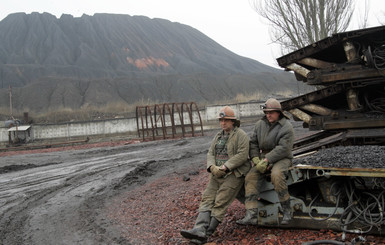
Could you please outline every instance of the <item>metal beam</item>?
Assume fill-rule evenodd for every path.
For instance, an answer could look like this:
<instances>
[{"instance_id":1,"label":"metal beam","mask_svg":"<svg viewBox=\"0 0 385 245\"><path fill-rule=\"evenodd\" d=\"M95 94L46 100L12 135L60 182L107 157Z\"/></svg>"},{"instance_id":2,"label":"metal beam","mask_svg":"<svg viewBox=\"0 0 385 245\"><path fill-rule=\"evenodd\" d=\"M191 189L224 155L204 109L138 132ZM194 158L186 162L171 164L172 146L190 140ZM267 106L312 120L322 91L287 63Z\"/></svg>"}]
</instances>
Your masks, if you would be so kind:
<instances>
[{"instance_id":1,"label":"metal beam","mask_svg":"<svg viewBox=\"0 0 385 245\"><path fill-rule=\"evenodd\" d=\"M299 107L302 109L315 113L319 115L326 116L333 114L334 113L332 112L337 113L332 110L323 106L314 104L309 104Z\"/></svg>"},{"instance_id":2,"label":"metal beam","mask_svg":"<svg viewBox=\"0 0 385 245\"><path fill-rule=\"evenodd\" d=\"M299 59L298 63L309 66L316 68L326 68L331 67L335 65L335 63L328 62L317 59L311 58L304 58L300 60Z\"/></svg>"},{"instance_id":3,"label":"metal beam","mask_svg":"<svg viewBox=\"0 0 385 245\"><path fill-rule=\"evenodd\" d=\"M290 63L292 64L289 64L286 68L295 72L301 75L306 78L307 78L307 76L310 72L310 70L306 69L306 68L295 63Z\"/></svg>"},{"instance_id":4,"label":"metal beam","mask_svg":"<svg viewBox=\"0 0 385 245\"><path fill-rule=\"evenodd\" d=\"M344 91L344 87L339 84L335 84L337 85L332 85L327 87L327 88L317 90L317 91L312 92L281 102L281 105L283 109L288 111L295 108L314 102L319 100L339 93L343 91Z\"/></svg>"},{"instance_id":5,"label":"metal beam","mask_svg":"<svg viewBox=\"0 0 385 245\"><path fill-rule=\"evenodd\" d=\"M323 129L326 130L340 129L359 128L368 128L385 127L385 119L373 119L369 120L368 118L364 118L360 119L340 120L336 120L324 121L323 125Z\"/></svg>"}]
</instances>

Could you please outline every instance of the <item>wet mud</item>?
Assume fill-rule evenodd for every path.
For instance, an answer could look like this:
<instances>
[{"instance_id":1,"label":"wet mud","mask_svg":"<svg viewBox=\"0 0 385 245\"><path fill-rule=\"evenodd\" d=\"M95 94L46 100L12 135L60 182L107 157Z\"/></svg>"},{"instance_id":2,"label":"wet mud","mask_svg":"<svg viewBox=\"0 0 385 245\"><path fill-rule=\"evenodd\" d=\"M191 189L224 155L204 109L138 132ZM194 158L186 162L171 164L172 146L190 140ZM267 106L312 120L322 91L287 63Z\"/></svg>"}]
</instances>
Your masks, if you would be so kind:
<instances>
[{"instance_id":1,"label":"wet mud","mask_svg":"<svg viewBox=\"0 0 385 245\"><path fill-rule=\"evenodd\" d=\"M202 137L139 143L120 146L43 153L23 154L0 157L0 244L130 244L122 235L114 222L105 217L105 208L109 206L109 202L114 196L135 188L169 173L177 173L182 177L185 173L185 169L201 169L204 165L206 153L213 135L214 131Z\"/></svg>"}]
</instances>

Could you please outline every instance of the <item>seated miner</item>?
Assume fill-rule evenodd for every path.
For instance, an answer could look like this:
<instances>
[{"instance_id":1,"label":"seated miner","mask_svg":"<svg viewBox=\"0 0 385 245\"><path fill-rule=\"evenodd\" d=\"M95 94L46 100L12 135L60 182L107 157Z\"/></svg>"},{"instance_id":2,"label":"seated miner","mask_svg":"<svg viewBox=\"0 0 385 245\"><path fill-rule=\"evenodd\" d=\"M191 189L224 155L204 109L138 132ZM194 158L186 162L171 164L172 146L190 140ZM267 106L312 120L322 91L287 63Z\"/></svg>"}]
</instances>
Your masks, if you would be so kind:
<instances>
[{"instance_id":1,"label":"seated miner","mask_svg":"<svg viewBox=\"0 0 385 245\"><path fill-rule=\"evenodd\" d=\"M210 174L208 183L202 197L199 208L199 213L193 228L189 230L181 230L181 235L194 243L199 244L206 242L208 237L214 233L218 225L223 219L228 208L233 201L244 184L245 176L250 168L250 162L248 161L249 147L249 138L245 132L239 128L241 122L236 119L234 111L231 107L225 106L220 110L218 118L220 123L221 129L215 136L207 154L207 170Z\"/></svg>"},{"instance_id":2,"label":"seated miner","mask_svg":"<svg viewBox=\"0 0 385 245\"><path fill-rule=\"evenodd\" d=\"M260 191L263 181L266 181L266 175L270 174L272 183L280 201L283 213L281 224L288 224L291 219L290 197L286 180L288 169L292 164L293 155L292 152L294 136L294 132L293 127L288 118L282 110L280 102L271 98L266 101L265 105L262 106L265 116L258 121L255 126L254 131L250 140L250 146L249 155L253 165L245 179L245 202L246 214L244 218L235 223L245 225L258 225L258 203Z\"/></svg>"}]
</instances>

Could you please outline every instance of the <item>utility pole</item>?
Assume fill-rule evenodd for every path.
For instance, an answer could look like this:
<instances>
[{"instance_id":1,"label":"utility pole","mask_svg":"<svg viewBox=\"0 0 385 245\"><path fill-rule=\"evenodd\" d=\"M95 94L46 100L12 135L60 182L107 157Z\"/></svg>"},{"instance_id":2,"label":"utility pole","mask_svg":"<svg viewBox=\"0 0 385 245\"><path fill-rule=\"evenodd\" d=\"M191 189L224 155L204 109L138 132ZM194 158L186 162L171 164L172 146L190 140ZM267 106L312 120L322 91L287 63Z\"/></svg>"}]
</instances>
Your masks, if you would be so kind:
<instances>
[{"instance_id":1,"label":"utility pole","mask_svg":"<svg viewBox=\"0 0 385 245\"><path fill-rule=\"evenodd\" d=\"M11 85L9 85L9 92L10 106L10 115L12 120L14 120L13 116L12 105L12 96Z\"/></svg>"},{"instance_id":2,"label":"utility pole","mask_svg":"<svg viewBox=\"0 0 385 245\"><path fill-rule=\"evenodd\" d=\"M15 139L16 139L18 132L18 126L16 121L13 116L12 105L12 94L11 85L9 85L9 90L10 106L10 113L11 119L15 125L16 129L16 132L15 130L14 135ZM9 141L10 143L12 139L11 138L11 133L9 133Z\"/></svg>"}]
</instances>

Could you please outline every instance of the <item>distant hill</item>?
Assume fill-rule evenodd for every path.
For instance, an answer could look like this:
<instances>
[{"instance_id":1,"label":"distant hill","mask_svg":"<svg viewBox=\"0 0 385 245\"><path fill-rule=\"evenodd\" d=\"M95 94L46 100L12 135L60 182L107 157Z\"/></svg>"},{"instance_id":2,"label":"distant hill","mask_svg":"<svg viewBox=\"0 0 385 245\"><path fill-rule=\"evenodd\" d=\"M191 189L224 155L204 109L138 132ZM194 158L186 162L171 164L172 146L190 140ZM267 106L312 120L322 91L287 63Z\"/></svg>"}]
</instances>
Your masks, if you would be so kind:
<instances>
[{"instance_id":1,"label":"distant hill","mask_svg":"<svg viewBox=\"0 0 385 245\"><path fill-rule=\"evenodd\" d=\"M235 97L238 94L249 94L260 92L268 94L292 91L297 92L298 86L292 74L265 65L257 61L234 54L192 27L162 19L151 19L147 17L109 14L98 14L76 18L70 15L62 15L59 19L48 13L16 13L8 16L0 22L0 103L2 107L9 107L8 87L12 85L13 97L13 107L18 110L40 112L62 108L77 108L91 106L100 106L117 102L131 104L143 100L156 101L160 103L189 101L202 102L212 102Z\"/></svg>"}]
</instances>

